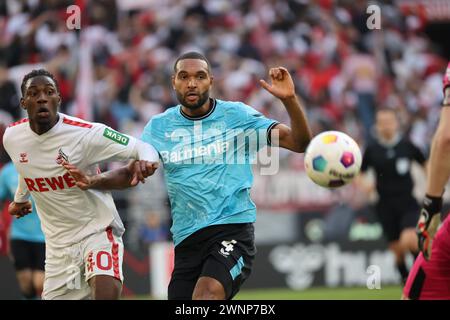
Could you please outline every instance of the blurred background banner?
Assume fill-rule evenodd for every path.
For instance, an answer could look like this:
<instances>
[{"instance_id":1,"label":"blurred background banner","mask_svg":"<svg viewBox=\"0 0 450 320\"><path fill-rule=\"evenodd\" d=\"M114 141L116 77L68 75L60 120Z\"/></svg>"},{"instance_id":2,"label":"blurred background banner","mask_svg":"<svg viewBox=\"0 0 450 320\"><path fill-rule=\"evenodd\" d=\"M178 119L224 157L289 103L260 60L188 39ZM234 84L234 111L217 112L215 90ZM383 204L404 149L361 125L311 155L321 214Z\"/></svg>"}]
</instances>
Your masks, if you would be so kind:
<instances>
[{"instance_id":1,"label":"blurred background banner","mask_svg":"<svg viewBox=\"0 0 450 320\"><path fill-rule=\"evenodd\" d=\"M140 137L144 126L155 115L178 103L171 86L173 64L177 56L191 50L199 50L210 60L214 77L212 96L225 100L243 101L268 117L289 124L289 118L283 105L259 86L258 79L267 79L269 67L284 66L292 73L297 93L302 99L314 134L327 130L343 131L355 139L363 150L374 134L374 116L377 109L384 107L394 109L399 118L403 133L427 155L440 112L442 75L450 57L450 0L398 0L376 1L354 0L87 0L0 0L0 137L8 124L26 116L19 106L21 81L24 75L34 69L43 67L54 73L59 83L62 100L61 112L103 123L129 135ZM382 284L401 284L393 269L380 225L373 211L377 194L367 193L354 183L336 190L320 188L311 182L304 172L302 155L280 149L280 169L276 175L262 175L256 165L252 197L259 210L256 225L256 242L259 251L254 271L245 288L280 287L302 289L318 286L365 286L366 268L374 263L381 267ZM124 260L125 296L149 295L154 266L148 250L151 244L170 241L170 210L162 170L144 184L129 190L112 192L127 230L124 237L126 251ZM380 29L368 29L369 4L380 8ZM69 28L67 22L74 13L66 11L70 5L78 5L81 15L79 28ZM415 196L419 201L424 194L424 176L414 168ZM2 144L0 150L1 166L9 161ZM0 237L6 238L8 222L0 225ZM7 259L7 247L2 244L3 264ZM120 164L103 165L102 171L115 168ZM0 272L0 284L8 276Z\"/></svg>"}]
</instances>

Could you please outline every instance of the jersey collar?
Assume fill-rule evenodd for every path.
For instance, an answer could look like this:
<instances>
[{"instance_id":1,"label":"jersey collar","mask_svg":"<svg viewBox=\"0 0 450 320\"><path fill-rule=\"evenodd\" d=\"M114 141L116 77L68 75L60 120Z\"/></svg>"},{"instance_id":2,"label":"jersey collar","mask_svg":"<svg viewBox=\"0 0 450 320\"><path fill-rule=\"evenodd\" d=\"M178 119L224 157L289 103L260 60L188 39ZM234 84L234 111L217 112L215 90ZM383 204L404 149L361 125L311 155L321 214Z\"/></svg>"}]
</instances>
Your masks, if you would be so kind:
<instances>
[{"instance_id":1,"label":"jersey collar","mask_svg":"<svg viewBox=\"0 0 450 320\"><path fill-rule=\"evenodd\" d=\"M209 102L213 105L212 106L208 112L204 115L197 117L193 117L188 115L182 110L181 106L181 104L179 109L182 116L189 120L201 120L206 118L210 116L214 111L216 107L216 99L211 98Z\"/></svg>"}]
</instances>

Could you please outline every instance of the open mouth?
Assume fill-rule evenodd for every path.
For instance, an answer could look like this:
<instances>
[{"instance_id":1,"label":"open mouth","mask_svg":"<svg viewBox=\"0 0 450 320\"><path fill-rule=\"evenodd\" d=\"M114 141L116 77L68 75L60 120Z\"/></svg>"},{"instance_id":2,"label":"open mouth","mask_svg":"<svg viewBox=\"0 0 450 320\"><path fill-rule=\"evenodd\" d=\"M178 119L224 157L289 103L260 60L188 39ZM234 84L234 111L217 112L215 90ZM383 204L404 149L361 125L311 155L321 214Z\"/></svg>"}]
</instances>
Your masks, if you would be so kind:
<instances>
[{"instance_id":1,"label":"open mouth","mask_svg":"<svg viewBox=\"0 0 450 320\"><path fill-rule=\"evenodd\" d=\"M37 113L38 116L41 117L48 117L50 114L49 110L45 108L40 108Z\"/></svg>"},{"instance_id":2,"label":"open mouth","mask_svg":"<svg viewBox=\"0 0 450 320\"><path fill-rule=\"evenodd\" d=\"M196 93L192 93L194 92L186 94L186 96L188 100L195 100L200 96Z\"/></svg>"}]
</instances>

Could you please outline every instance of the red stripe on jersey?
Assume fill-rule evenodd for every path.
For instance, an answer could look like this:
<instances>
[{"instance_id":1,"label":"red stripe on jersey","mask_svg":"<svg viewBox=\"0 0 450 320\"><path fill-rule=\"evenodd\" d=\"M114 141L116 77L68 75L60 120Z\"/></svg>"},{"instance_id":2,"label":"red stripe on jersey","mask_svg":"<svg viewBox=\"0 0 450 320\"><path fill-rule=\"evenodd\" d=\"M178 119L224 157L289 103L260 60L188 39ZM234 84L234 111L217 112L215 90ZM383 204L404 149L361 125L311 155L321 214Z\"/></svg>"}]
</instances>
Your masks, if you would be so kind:
<instances>
[{"instance_id":1,"label":"red stripe on jersey","mask_svg":"<svg viewBox=\"0 0 450 320\"><path fill-rule=\"evenodd\" d=\"M112 229L113 228L109 227L106 230L108 239L112 245L112 257L113 265L114 277L121 281L119 270L119 262L118 251L119 247L117 243L115 241L112 233Z\"/></svg>"},{"instance_id":2,"label":"red stripe on jersey","mask_svg":"<svg viewBox=\"0 0 450 320\"><path fill-rule=\"evenodd\" d=\"M92 125L88 123L78 122L80 121L71 120L67 118L64 118L63 121L63 123L75 126L77 126L85 128L92 128Z\"/></svg>"},{"instance_id":3,"label":"red stripe on jersey","mask_svg":"<svg viewBox=\"0 0 450 320\"><path fill-rule=\"evenodd\" d=\"M23 118L25 119L22 119L13 123L12 123L7 127L12 127L18 125L22 123L28 122L30 120L27 118Z\"/></svg>"}]
</instances>

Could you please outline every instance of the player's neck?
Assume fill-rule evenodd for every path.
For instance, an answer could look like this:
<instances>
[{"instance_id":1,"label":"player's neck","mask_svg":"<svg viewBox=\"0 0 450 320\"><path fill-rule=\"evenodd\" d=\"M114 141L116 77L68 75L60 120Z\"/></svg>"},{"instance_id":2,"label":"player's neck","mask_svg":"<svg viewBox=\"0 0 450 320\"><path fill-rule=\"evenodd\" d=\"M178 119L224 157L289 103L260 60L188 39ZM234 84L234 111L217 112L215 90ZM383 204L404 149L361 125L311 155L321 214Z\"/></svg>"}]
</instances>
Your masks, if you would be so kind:
<instances>
[{"instance_id":1,"label":"player's neck","mask_svg":"<svg viewBox=\"0 0 450 320\"><path fill-rule=\"evenodd\" d=\"M181 108L184 114L185 114L190 117L194 118L201 117L205 115L210 111L213 106L213 101L210 97L201 107L195 109L191 109L182 105Z\"/></svg>"},{"instance_id":2,"label":"player's neck","mask_svg":"<svg viewBox=\"0 0 450 320\"><path fill-rule=\"evenodd\" d=\"M47 132L51 129L58 123L59 119L59 114L57 114L53 122L46 124L40 124L31 119L29 119L29 121L30 127L32 131L39 135L41 135Z\"/></svg>"}]
</instances>

